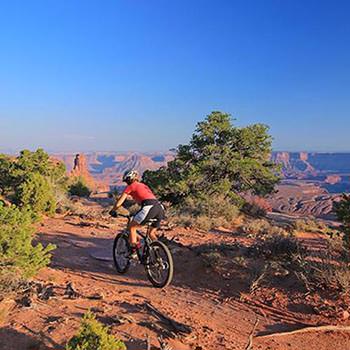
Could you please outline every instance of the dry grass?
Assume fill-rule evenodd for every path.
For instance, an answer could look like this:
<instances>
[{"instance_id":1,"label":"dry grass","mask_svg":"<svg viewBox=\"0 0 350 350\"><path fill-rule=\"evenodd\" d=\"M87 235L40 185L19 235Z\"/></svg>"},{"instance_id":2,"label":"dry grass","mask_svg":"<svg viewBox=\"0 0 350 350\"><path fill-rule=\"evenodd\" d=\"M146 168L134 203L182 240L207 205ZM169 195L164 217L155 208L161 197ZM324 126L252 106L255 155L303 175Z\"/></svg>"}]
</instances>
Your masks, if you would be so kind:
<instances>
[{"instance_id":1,"label":"dry grass","mask_svg":"<svg viewBox=\"0 0 350 350\"><path fill-rule=\"evenodd\" d=\"M220 227L230 228L233 226L234 222L241 214L239 208L227 201L224 197L219 196L211 199L210 203L203 201L196 201L192 199L187 199L181 207L173 208L168 212L169 220L173 225L196 228L205 231Z\"/></svg>"},{"instance_id":2,"label":"dry grass","mask_svg":"<svg viewBox=\"0 0 350 350\"><path fill-rule=\"evenodd\" d=\"M10 295L15 294L22 291L24 285L26 284L19 276L15 271L1 271L0 269L0 300Z\"/></svg>"},{"instance_id":3,"label":"dry grass","mask_svg":"<svg viewBox=\"0 0 350 350\"><path fill-rule=\"evenodd\" d=\"M222 266L222 255L218 252L212 251L214 252L210 252L204 253L201 255L203 260L206 267L213 268L217 268L221 266Z\"/></svg>"},{"instance_id":4,"label":"dry grass","mask_svg":"<svg viewBox=\"0 0 350 350\"><path fill-rule=\"evenodd\" d=\"M278 235L269 235L269 236L259 239L247 250L247 255L255 257L263 257L269 260L286 261L290 261L294 260L295 256L305 256L306 252L305 249L296 238L290 236Z\"/></svg>"},{"instance_id":5,"label":"dry grass","mask_svg":"<svg viewBox=\"0 0 350 350\"><path fill-rule=\"evenodd\" d=\"M329 230L328 226L324 223L324 222L312 219L303 219L301 220L296 220L293 225L296 231L303 232L308 232L327 233Z\"/></svg>"},{"instance_id":6,"label":"dry grass","mask_svg":"<svg viewBox=\"0 0 350 350\"><path fill-rule=\"evenodd\" d=\"M169 222L175 226L179 226L198 229L204 231L208 231L217 227L223 226L227 225L227 221L223 218L212 219L204 215L197 216L193 216L182 214L183 215L178 215L171 217L170 216Z\"/></svg>"},{"instance_id":7,"label":"dry grass","mask_svg":"<svg viewBox=\"0 0 350 350\"><path fill-rule=\"evenodd\" d=\"M255 220L251 220L247 222L240 225L239 230L241 232L244 234L248 235L248 237L255 238L259 238L271 235L286 236L290 236L290 233L285 230L284 228L279 226L273 225L268 221L265 219L257 219Z\"/></svg>"},{"instance_id":8,"label":"dry grass","mask_svg":"<svg viewBox=\"0 0 350 350\"><path fill-rule=\"evenodd\" d=\"M308 287L314 289L335 290L341 292L339 293L350 295L350 264L348 260L340 258L331 251L320 253L317 259L308 261L301 264L301 271Z\"/></svg>"},{"instance_id":9,"label":"dry grass","mask_svg":"<svg viewBox=\"0 0 350 350\"><path fill-rule=\"evenodd\" d=\"M2 327L6 322L9 314L12 308L14 307L15 303L13 299L5 299L0 302L0 327Z\"/></svg>"},{"instance_id":10,"label":"dry grass","mask_svg":"<svg viewBox=\"0 0 350 350\"><path fill-rule=\"evenodd\" d=\"M236 254L239 250L239 246L235 245L222 243L223 244L207 244L195 247L194 249L197 254L202 257L204 263L206 267L214 268L220 268L226 263L224 262L229 260L234 262L243 266L245 262L245 258L241 256L241 259L235 260L237 258Z\"/></svg>"}]
</instances>

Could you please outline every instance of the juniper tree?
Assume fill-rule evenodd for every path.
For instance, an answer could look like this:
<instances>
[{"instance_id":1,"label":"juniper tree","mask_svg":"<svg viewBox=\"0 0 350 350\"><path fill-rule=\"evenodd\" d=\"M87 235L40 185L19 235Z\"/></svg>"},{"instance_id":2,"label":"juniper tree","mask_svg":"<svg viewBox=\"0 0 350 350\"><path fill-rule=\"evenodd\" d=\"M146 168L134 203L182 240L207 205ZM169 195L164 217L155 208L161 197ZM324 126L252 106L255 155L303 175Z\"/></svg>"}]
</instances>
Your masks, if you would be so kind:
<instances>
[{"instance_id":1,"label":"juniper tree","mask_svg":"<svg viewBox=\"0 0 350 350\"><path fill-rule=\"evenodd\" d=\"M204 121L199 122L188 144L177 146L175 158L165 166L155 171L146 171L142 179L156 191L161 200L169 202L176 206L181 206L189 200L199 203L211 203L219 196L224 196L227 202L240 207L244 202L244 195L248 193L261 196L265 196L273 192L275 186L279 181L279 167L270 160L272 148L272 137L268 134L269 127L260 123L243 127L236 126L230 115L222 112L212 112Z\"/></svg>"},{"instance_id":2,"label":"juniper tree","mask_svg":"<svg viewBox=\"0 0 350 350\"><path fill-rule=\"evenodd\" d=\"M55 210L56 198L60 192L65 192L67 184L66 171L64 164L50 159L49 155L41 149L34 152L23 150L17 158L4 155L0 155L0 195L2 195L20 207L30 207L35 215L42 213L40 212L51 213Z\"/></svg>"},{"instance_id":3,"label":"juniper tree","mask_svg":"<svg viewBox=\"0 0 350 350\"><path fill-rule=\"evenodd\" d=\"M0 280L5 275L12 273L21 279L26 279L33 276L41 268L47 265L50 260L50 251L55 248L51 243L45 248L39 243L35 245L32 243L34 230L32 225L31 212L21 211L14 206L4 207L0 202Z\"/></svg>"},{"instance_id":4,"label":"juniper tree","mask_svg":"<svg viewBox=\"0 0 350 350\"><path fill-rule=\"evenodd\" d=\"M341 230L343 233L343 240L345 248L350 252L350 195L344 194L341 201L337 202L334 203L333 208L336 215L339 221L342 223Z\"/></svg>"}]
</instances>

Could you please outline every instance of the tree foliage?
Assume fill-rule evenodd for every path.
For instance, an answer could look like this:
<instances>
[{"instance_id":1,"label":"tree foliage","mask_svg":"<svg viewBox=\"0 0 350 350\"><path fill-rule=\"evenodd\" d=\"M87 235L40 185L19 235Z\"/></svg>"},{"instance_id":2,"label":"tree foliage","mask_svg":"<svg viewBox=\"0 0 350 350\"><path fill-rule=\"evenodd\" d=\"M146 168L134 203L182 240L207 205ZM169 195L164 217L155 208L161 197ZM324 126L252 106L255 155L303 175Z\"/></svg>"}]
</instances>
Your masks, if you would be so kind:
<instances>
[{"instance_id":1,"label":"tree foliage","mask_svg":"<svg viewBox=\"0 0 350 350\"><path fill-rule=\"evenodd\" d=\"M24 178L23 182L15 189L14 203L20 207L29 208L36 217L41 213L54 214L56 207L56 202L52 186L51 186L46 178L37 172L27 174Z\"/></svg>"},{"instance_id":2,"label":"tree foliage","mask_svg":"<svg viewBox=\"0 0 350 350\"><path fill-rule=\"evenodd\" d=\"M15 273L17 277L24 279L31 277L41 268L47 265L50 260L50 251L56 247L50 244L45 249L41 244L33 245L33 230L31 217L31 213L26 211L21 211L14 206L6 207L0 204L0 280L2 275L7 274L11 272Z\"/></svg>"},{"instance_id":3,"label":"tree foliage","mask_svg":"<svg viewBox=\"0 0 350 350\"><path fill-rule=\"evenodd\" d=\"M225 113L217 112L212 112L205 120L199 123L188 144L178 146L174 160L170 161L167 166L155 171L146 171L142 179L155 190L161 200L169 202L176 206L180 206L190 198L198 203L205 202L210 205L212 198L223 195L229 204L240 206L244 203L243 195L247 193L255 195L264 196L271 193L279 180L278 173L280 168L270 160L272 139L268 132L269 128L265 125L257 124L241 127L234 125L230 115Z\"/></svg>"},{"instance_id":4,"label":"tree foliage","mask_svg":"<svg viewBox=\"0 0 350 350\"><path fill-rule=\"evenodd\" d=\"M66 350L126 350L125 344L108 333L108 329L99 322L96 319L92 313L88 312L83 318L82 323L78 332L68 343L66 346Z\"/></svg>"},{"instance_id":5,"label":"tree foliage","mask_svg":"<svg viewBox=\"0 0 350 350\"><path fill-rule=\"evenodd\" d=\"M67 179L65 174L66 170L64 164L50 159L49 155L41 149L34 152L23 150L17 158L11 157L4 155L0 155L0 194L8 199L13 203L22 208L30 208L35 216L45 213L50 214L55 211L56 203L56 197L58 193L66 190Z\"/></svg>"},{"instance_id":6,"label":"tree foliage","mask_svg":"<svg viewBox=\"0 0 350 350\"><path fill-rule=\"evenodd\" d=\"M335 202L333 208L339 221L342 223L341 229L343 233L343 239L344 245L349 252L350 252L350 195L348 195L344 194L342 200L338 202Z\"/></svg>"},{"instance_id":7,"label":"tree foliage","mask_svg":"<svg viewBox=\"0 0 350 350\"><path fill-rule=\"evenodd\" d=\"M91 193L91 191L82 177L78 177L76 178L75 178L73 183L69 186L68 190L69 194L73 196L73 195L81 197L89 197Z\"/></svg>"}]
</instances>

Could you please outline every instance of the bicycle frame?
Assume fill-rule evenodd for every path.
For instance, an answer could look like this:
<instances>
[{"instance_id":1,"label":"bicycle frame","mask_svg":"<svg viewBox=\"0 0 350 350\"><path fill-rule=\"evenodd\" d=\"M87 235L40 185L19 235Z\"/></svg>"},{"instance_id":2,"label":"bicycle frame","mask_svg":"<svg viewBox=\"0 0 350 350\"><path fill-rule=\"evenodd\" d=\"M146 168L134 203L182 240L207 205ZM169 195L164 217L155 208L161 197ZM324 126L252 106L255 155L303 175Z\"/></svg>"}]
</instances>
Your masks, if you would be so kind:
<instances>
[{"instance_id":1,"label":"bicycle frame","mask_svg":"<svg viewBox=\"0 0 350 350\"><path fill-rule=\"evenodd\" d=\"M137 231L137 235L141 237L144 241L144 248L141 255L138 250L137 253L139 260L142 264L145 263L145 257L147 257L149 253L149 246L152 241L149 234L151 229L151 223L147 224L147 230L146 234L138 230ZM129 219L127 225L128 227L132 219L132 216L128 215L119 214L119 216ZM130 232L131 231L127 230L127 235L129 238Z\"/></svg>"},{"instance_id":2,"label":"bicycle frame","mask_svg":"<svg viewBox=\"0 0 350 350\"><path fill-rule=\"evenodd\" d=\"M141 231L137 230L137 234L143 238L145 240L150 239L150 234L149 236L151 229L151 223L147 224L147 229L146 234L142 233ZM129 225L132 220L133 216L128 215L118 214L120 216L128 219L127 227L128 226L129 228ZM129 231L128 229L128 233L129 235Z\"/></svg>"}]
</instances>

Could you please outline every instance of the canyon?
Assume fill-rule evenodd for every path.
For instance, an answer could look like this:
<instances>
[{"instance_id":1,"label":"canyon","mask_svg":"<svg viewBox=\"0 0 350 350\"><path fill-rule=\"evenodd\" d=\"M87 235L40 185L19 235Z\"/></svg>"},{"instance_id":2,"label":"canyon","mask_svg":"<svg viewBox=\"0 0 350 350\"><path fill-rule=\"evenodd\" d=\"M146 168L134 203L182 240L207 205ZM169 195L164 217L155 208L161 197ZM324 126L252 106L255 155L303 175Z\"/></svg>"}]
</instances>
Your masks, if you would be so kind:
<instances>
[{"instance_id":1,"label":"canyon","mask_svg":"<svg viewBox=\"0 0 350 350\"><path fill-rule=\"evenodd\" d=\"M322 153L300 152L273 152L271 160L281 166L282 181L277 187L276 192L267 199L273 211L300 216L309 216L327 219L333 219L332 208L333 202L339 199L344 192L350 192L350 153ZM155 170L167 164L175 156L172 151L166 152L90 152L80 156L83 164L78 166L79 170L74 170L77 155L73 153L54 153L54 157L64 162L69 173L85 176L90 184L94 178L94 190L106 190L122 187L122 174L129 169L137 169L141 174L146 170Z\"/></svg>"},{"instance_id":2,"label":"canyon","mask_svg":"<svg viewBox=\"0 0 350 350\"><path fill-rule=\"evenodd\" d=\"M282 176L282 180L277 188L277 192L269 198L269 202L274 211L301 216L307 216L326 219L334 219L334 215L332 211L334 201L338 201L341 197L342 193L350 192L350 153L319 153L297 152L274 152L271 160L281 165Z\"/></svg>"}]
</instances>

